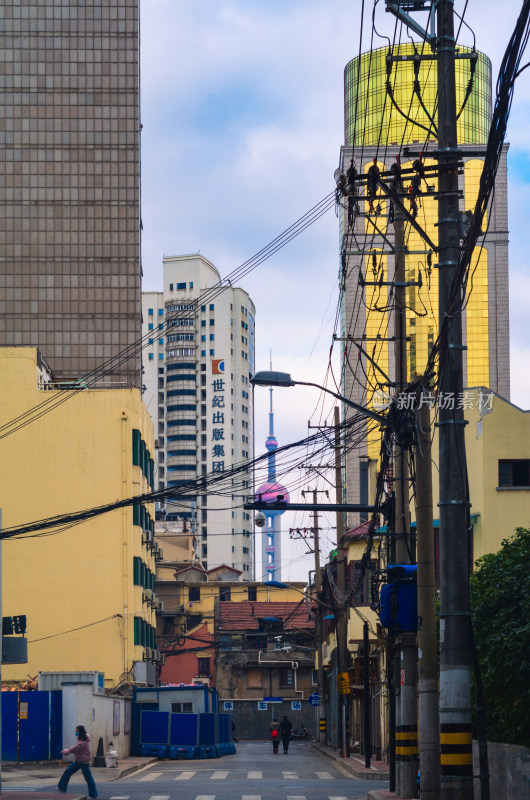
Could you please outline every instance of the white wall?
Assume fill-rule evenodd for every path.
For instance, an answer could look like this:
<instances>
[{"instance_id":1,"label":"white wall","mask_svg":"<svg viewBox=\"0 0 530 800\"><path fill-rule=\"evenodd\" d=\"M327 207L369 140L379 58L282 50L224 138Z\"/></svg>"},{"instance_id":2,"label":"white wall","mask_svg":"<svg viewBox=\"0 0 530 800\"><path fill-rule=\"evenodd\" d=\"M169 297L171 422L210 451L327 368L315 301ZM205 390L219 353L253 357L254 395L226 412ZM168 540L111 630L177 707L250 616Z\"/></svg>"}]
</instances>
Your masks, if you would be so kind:
<instances>
[{"instance_id":1,"label":"white wall","mask_svg":"<svg viewBox=\"0 0 530 800\"><path fill-rule=\"evenodd\" d=\"M63 685L63 706L62 710L63 732L63 748L69 748L76 742L75 731L77 725L84 725L91 738L92 756L96 755L99 738L103 738L104 754L108 748L109 741L113 741L114 749L118 751L119 758L125 758L130 756L132 733L124 733L125 713L125 705L133 701L122 698L93 694L91 684L77 684ZM113 729L115 701L119 704L120 714L120 734L114 734ZM73 756L69 755L64 760L73 760Z\"/></svg>"}]
</instances>

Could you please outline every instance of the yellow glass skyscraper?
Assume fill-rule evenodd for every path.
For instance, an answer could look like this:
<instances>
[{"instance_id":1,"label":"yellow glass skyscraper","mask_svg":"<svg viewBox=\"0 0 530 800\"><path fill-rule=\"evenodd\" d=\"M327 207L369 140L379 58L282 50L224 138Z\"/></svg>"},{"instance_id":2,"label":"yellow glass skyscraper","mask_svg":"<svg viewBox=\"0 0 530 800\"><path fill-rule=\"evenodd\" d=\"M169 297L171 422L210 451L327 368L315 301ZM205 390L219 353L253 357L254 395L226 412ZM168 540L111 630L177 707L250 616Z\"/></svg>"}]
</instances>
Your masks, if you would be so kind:
<instances>
[{"instance_id":1,"label":"yellow glass skyscraper","mask_svg":"<svg viewBox=\"0 0 530 800\"><path fill-rule=\"evenodd\" d=\"M340 171L345 174L352 164L360 175L366 173L375 164L381 172L390 170L399 157L402 170L410 169L416 160L425 168L437 165L437 66L428 46L409 44L367 52L349 62L345 69L345 146L341 148ZM370 205L361 188L360 197L348 214L346 199L341 213L343 384L346 396L358 402L372 404L374 392L381 390L382 370L394 380L393 312L394 238L391 203L378 198ZM485 232L475 251L463 317L464 385L489 387L508 400L509 389L508 266L507 178L505 145L497 175L496 190L483 225ZM416 193L411 175L403 175L403 190L411 195L404 200L405 208L414 214L416 223L427 236L427 242L409 222L405 222L405 252L408 380L422 374L438 331L438 280L436 251L438 211L436 175L426 171ZM460 47L456 59L456 100L459 159L463 164L459 175L460 212L472 212L476 201L491 117L491 63L484 54ZM364 451L357 450L348 456L346 481L348 502L367 502L369 461L379 456L379 433L375 433ZM367 358L357 349L359 344L371 358Z\"/></svg>"}]
</instances>

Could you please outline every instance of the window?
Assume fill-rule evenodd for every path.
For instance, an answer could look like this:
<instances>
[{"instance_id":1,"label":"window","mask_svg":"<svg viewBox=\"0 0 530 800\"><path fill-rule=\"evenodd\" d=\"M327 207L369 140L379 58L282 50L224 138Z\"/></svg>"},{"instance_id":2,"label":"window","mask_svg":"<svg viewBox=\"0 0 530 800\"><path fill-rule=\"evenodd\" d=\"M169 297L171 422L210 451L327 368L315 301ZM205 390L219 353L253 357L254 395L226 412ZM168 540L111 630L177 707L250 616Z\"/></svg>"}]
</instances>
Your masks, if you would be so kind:
<instances>
[{"instance_id":1,"label":"window","mask_svg":"<svg viewBox=\"0 0 530 800\"><path fill-rule=\"evenodd\" d=\"M370 605L370 599L371 577L373 571L376 567L376 561L369 562L365 571L364 577L362 577L362 565L360 561L356 561L348 563L348 580L350 591L353 591L353 605Z\"/></svg>"},{"instance_id":2,"label":"window","mask_svg":"<svg viewBox=\"0 0 530 800\"><path fill-rule=\"evenodd\" d=\"M188 595L189 601L199 601L200 599L200 587L194 587L190 586L188 591Z\"/></svg>"},{"instance_id":3,"label":"window","mask_svg":"<svg viewBox=\"0 0 530 800\"><path fill-rule=\"evenodd\" d=\"M175 284L171 283L169 285L169 290L172 291L173 291L174 285Z\"/></svg>"},{"instance_id":4,"label":"window","mask_svg":"<svg viewBox=\"0 0 530 800\"><path fill-rule=\"evenodd\" d=\"M213 326L215 323L215 321L212 317L209 321L210 326Z\"/></svg>"},{"instance_id":5,"label":"window","mask_svg":"<svg viewBox=\"0 0 530 800\"><path fill-rule=\"evenodd\" d=\"M177 283L176 286L177 290L185 290L186 288L186 283L184 282L180 282L182 283Z\"/></svg>"},{"instance_id":6,"label":"window","mask_svg":"<svg viewBox=\"0 0 530 800\"><path fill-rule=\"evenodd\" d=\"M210 341L214 341L215 339L215 334L210 334L209 337Z\"/></svg>"},{"instance_id":7,"label":"window","mask_svg":"<svg viewBox=\"0 0 530 800\"><path fill-rule=\"evenodd\" d=\"M263 686L262 669L252 668L247 670L247 688L254 688L261 689Z\"/></svg>"},{"instance_id":8,"label":"window","mask_svg":"<svg viewBox=\"0 0 530 800\"><path fill-rule=\"evenodd\" d=\"M148 341L148 345L152 345L154 344L154 340L153 338L149 338Z\"/></svg>"},{"instance_id":9,"label":"window","mask_svg":"<svg viewBox=\"0 0 530 800\"><path fill-rule=\"evenodd\" d=\"M153 353L149 353L148 358L150 360L154 360L154 355Z\"/></svg>"},{"instance_id":10,"label":"window","mask_svg":"<svg viewBox=\"0 0 530 800\"><path fill-rule=\"evenodd\" d=\"M294 671L290 668L281 668L279 671L279 683L280 687L290 687L294 685Z\"/></svg>"},{"instance_id":11,"label":"window","mask_svg":"<svg viewBox=\"0 0 530 800\"><path fill-rule=\"evenodd\" d=\"M221 587L220 589L219 598L221 602L229 602L231 598L231 592L230 587Z\"/></svg>"},{"instance_id":12,"label":"window","mask_svg":"<svg viewBox=\"0 0 530 800\"><path fill-rule=\"evenodd\" d=\"M215 310L214 309L214 304L210 304L209 309L211 311Z\"/></svg>"},{"instance_id":13,"label":"window","mask_svg":"<svg viewBox=\"0 0 530 800\"><path fill-rule=\"evenodd\" d=\"M159 353L159 360L163 360L164 356L164 354L163 353Z\"/></svg>"},{"instance_id":14,"label":"window","mask_svg":"<svg viewBox=\"0 0 530 800\"><path fill-rule=\"evenodd\" d=\"M197 657L198 665L198 673L197 673L199 677L210 677L210 657Z\"/></svg>"},{"instance_id":15,"label":"window","mask_svg":"<svg viewBox=\"0 0 530 800\"><path fill-rule=\"evenodd\" d=\"M148 323L148 330L153 330L154 328L154 323Z\"/></svg>"},{"instance_id":16,"label":"window","mask_svg":"<svg viewBox=\"0 0 530 800\"><path fill-rule=\"evenodd\" d=\"M171 702L171 713L193 713L193 702Z\"/></svg>"},{"instance_id":17,"label":"window","mask_svg":"<svg viewBox=\"0 0 530 800\"><path fill-rule=\"evenodd\" d=\"M499 487L525 487L530 488L530 460L526 459L517 459L515 460L499 460Z\"/></svg>"},{"instance_id":18,"label":"window","mask_svg":"<svg viewBox=\"0 0 530 800\"><path fill-rule=\"evenodd\" d=\"M148 315L153 315L154 312L152 308L149 308L148 311Z\"/></svg>"},{"instance_id":19,"label":"window","mask_svg":"<svg viewBox=\"0 0 530 800\"><path fill-rule=\"evenodd\" d=\"M163 316L164 312L164 310L160 308L159 310L158 308L158 314L159 316Z\"/></svg>"},{"instance_id":20,"label":"window","mask_svg":"<svg viewBox=\"0 0 530 800\"><path fill-rule=\"evenodd\" d=\"M247 591L248 593L248 601L257 601L257 591L256 587L248 587Z\"/></svg>"},{"instance_id":21,"label":"window","mask_svg":"<svg viewBox=\"0 0 530 800\"><path fill-rule=\"evenodd\" d=\"M159 340L158 340L160 345L163 345L164 343L164 342L163 338L159 338Z\"/></svg>"}]
</instances>

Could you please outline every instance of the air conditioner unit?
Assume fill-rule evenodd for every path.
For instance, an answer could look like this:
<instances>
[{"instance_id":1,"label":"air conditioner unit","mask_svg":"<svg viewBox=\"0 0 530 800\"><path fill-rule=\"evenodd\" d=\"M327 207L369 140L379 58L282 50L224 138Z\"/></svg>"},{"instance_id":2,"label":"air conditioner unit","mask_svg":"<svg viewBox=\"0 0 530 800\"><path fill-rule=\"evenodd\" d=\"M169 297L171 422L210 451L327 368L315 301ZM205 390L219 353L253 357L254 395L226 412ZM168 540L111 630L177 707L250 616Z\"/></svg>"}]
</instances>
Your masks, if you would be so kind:
<instances>
[{"instance_id":1,"label":"air conditioner unit","mask_svg":"<svg viewBox=\"0 0 530 800\"><path fill-rule=\"evenodd\" d=\"M161 655L159 651L158 650L154 650L154 659L158 664L160 661L160 657Z\"/></svg>"},{"instance_id":2,"label":"air conditioner unit","mask_svg":"<svg viewBox=\"0 0 530 800\"><path fill-rule=\"evenodd\" d=\"M159 662L162 667L165 663L165 654L160 653L160 658Z\"/></svg>"},{"instance_id":3,"label":"air conditioner unit","mask_svg":"<svg viewBox=\"0 0 530 800\"><path fill-rule=\"evenodd\" d=\"M164 605L163 601L158 601L158 609L161 613L162 612L164 611Z\"/></svg>"},{"instance_id":4,"label":"air conditioner unit","mask_svg":"<svg viewBox=\"0 0 530 800\"><path fill-rule=\"evenodd\" d=\"M154 598L153 591L150 589L144 589L143 596L143 601L148 603L152 603L153 601L153 596Z\"/></svg>"},{"instance_id":5,"label":"air conditioner unit","mask_svg":"<svg viewBox=\"0 0 530 800\"><path fill-rule=\"evenodd\" d=\"M183 603L179 608L180 612L185 612L186 608L186 607Z\"/></svg>"},{"instance_id":6,"label":"air conditioner unit","mask_svg":"<svg viewBox=\"0 0 530 800\"><path fill-rule=\"evenodd\" d=\"M151 545L153 542L153 535L151 531L144 531L143 534L143 541L142 539L143 544L146 544Z\"/></svg>"},{"instance_id":7,"label":"air conditioner unit","mask_svg":"<svg viewBox=\"0 0 530 800\"><path fill-rule=\"evenodd\" d=\"M150 661L152 657L152 652L151 648L146 647L144 651L144 655L143 660L146 661Z\"/></svg>"}]
</instances>

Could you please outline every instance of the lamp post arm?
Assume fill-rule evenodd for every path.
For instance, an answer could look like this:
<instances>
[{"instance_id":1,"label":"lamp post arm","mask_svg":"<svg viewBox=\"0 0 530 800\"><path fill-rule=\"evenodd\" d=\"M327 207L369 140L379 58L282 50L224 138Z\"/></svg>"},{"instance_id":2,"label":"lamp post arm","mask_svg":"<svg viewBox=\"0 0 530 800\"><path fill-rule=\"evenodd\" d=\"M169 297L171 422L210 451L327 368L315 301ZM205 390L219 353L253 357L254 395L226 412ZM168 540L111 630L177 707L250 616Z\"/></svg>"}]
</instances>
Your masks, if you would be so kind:
<instances>
[{"instance_id":1,"label":"lamp post arm","mask_svg":"<svg viewBox=\"0 0 530 800\"><path fill-rule=\"evenodd\" d=\"M389 423L387 418L376 413L367 408L348 399L332 390L315 383L295 380L292 384L310 386L319 389L331 395L348 406L353 408L368 417L374 420L383 426L387 427Z\"/></svg>"}]
</instances>

